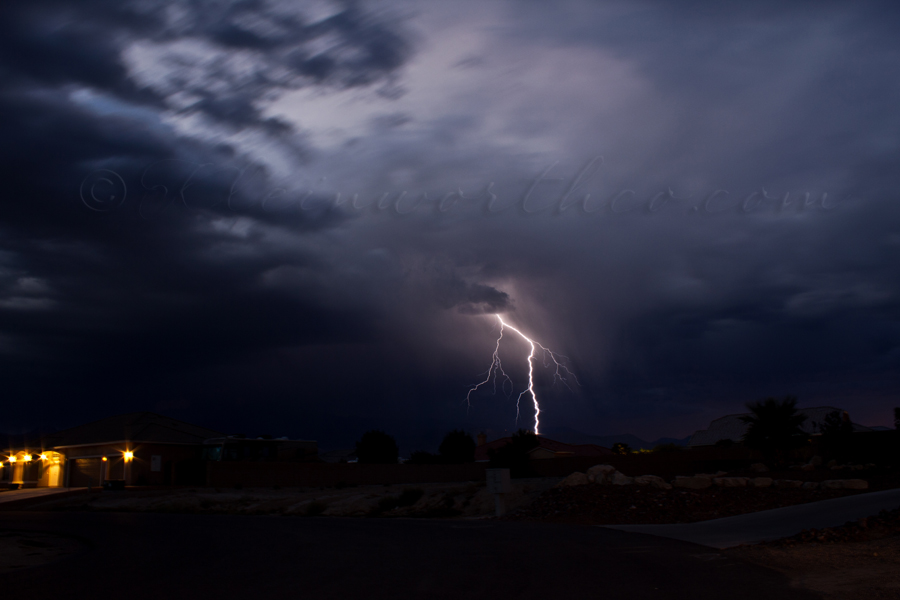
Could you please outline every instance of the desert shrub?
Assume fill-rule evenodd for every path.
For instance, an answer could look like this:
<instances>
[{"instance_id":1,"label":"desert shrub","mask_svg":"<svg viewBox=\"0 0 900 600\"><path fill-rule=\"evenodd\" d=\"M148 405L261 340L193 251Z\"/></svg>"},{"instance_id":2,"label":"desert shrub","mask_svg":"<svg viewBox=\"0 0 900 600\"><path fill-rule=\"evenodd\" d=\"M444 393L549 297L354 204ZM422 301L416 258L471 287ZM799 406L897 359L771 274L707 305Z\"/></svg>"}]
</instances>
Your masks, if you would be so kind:
<instances>
[{"instance_id":1,"label":"desert shrub","mask_svg":"<svg viewBox=\"0 0 900 600\"><path fill-rule=\"evenodd\" d=\"M536 434L520 428L511 438L510 442L500 448L489 450L490 468L509 468L511 477L518 478L534 476L534 473L529 463L529 452L540 445Z\"/></svg>"},{"instance_id":2,"label":"desert shrub","mask_svg":"<svg viewBox=\"0 0 900 600\"><path fill-rule=\"evenodd\" d=\"M399 455L399 449L393 437L383 431L377 430L372 430L363 434L361 438L356 444L356 453L359 463L374 464L397 464Z\"/></svg>"},{"instance_id":3,"label":"desert shrub","mask_svg":"<svg viewBox=\"0 0 900 600\"><path fill-rule=\"evenodd\" d=\"M626 455L632 452L631 447L626 443L618 442L613 444L611 449L615 454L622 455Z\"/></svg>"},{"instance_id":4,"label":"desert shrub","mask_svg":"<svg viewBox=\"0 0 900 600\"><path fill-rule=\"evenodd\" d=\"M476 443L470 434L462 430L453 430L446 435L439 447L439 453L444 462L451 464L465 463L474 462L475 458Z\"/></svg>"}]
</instances>

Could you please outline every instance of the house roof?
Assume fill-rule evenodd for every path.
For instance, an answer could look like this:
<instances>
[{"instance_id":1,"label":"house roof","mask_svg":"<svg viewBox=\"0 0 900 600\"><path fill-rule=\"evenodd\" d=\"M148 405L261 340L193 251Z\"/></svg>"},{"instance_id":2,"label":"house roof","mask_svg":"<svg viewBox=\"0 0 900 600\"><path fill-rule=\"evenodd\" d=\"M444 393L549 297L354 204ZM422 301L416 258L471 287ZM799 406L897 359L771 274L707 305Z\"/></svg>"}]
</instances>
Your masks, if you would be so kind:
<instances>
[{"instance_id":1,"label":"house roof","mask_svg":"<svg viewBox=\"0 0 900 600\"><path fill-rule=\"evenodd\" d=\"M139 412L110 417L45 436L45 444L49 447L59 447L130 440L138 442L157 443L201 444L205 439L224 436L223 433L152 413L146 412Z\"/></svg>"},{"instance_id":2,"label":"house roof","mask_svg":"<svg viewBox=\"0 0 900 600\"><path fill-rule=\"evenodd\" d=\"M740 419L752 413L743 413L724 416L712 421L707 429L695 432L689 441L687 446L700 446L713 445L720 440L729 439L737 442L742 440L750 425ZM829 406L802 408L797 409L798 414L806 415L807 419L799 427L807 434L821 433L826 415L834 411L845 412L841 409ZM872 431L867 427L853 423L853 431Z\"/></svg>"},{"instance_id":3,"label":"house roof","mask_svg":"<svg viewBox=\"0 0 900 600\"><path fill-rule=\"evenodd\" d=\"M554 453L566 453L566 455L583 456L608 456L613 454L612 450L593 444L580 444L578 445L568 444L547 438L543 436L538 436L539 447L550 451ZM479 461L490 460L489 451L497 449L511 442L512 437L504 437L482 445L477 447L475 453L475 460Z\"/></svg>"}]
</instances>

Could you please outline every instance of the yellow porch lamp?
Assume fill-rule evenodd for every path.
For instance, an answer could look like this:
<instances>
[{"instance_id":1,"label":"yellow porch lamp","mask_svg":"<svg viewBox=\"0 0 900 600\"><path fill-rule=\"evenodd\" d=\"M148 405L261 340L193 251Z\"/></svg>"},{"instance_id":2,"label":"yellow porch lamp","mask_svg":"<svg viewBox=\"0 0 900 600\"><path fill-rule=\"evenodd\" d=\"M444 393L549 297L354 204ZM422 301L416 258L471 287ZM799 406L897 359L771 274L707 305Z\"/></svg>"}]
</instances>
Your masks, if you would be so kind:
<instances>
[{"instance_id":1,"label":"yellow porch lamp","mask_svg":"<svg viewBox=\"0 0 900 600\"><path fill-rule=\"evenodd\" d=\"M27 462L31 462L33 458L31 454L26 454L24 457L24 461Z\"/></svg>"}]
</instances>

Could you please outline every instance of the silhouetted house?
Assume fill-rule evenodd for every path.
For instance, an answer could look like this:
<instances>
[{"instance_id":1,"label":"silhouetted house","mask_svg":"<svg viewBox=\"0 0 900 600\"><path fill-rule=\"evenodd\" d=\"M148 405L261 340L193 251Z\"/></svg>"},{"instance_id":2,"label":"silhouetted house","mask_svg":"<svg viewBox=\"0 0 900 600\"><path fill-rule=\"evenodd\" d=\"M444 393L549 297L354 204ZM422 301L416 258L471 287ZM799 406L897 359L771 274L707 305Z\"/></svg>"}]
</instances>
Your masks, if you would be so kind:
<instances>
[{"instance_id":1,"label":"silhouetted house","mask_svg":"<svg viewBox=\"0 0 900 600\"><path fill-rule=\"evenodd\" d=\"M114 416L48 435L11 437L7 441L6 456L0 471L0 481L4 486L21 487L76 487L99 486L110 480L122 485L203 485L207 480L207 466L209 462L242 463L253 461L301 462L317 460L316 442L266 438L250 439L239 437L227 437L223 433L152 413L141 412Z\"/></svg>"},{"instance_id":2,"label":"silhouetted house","mask_svg":"<svg viewBox=\"0 0 900 600\"><path fill-rule=\"evenodd\" d=\"M740 418L752 413L742 413L729 415L713 420L707 429L696 431L687 443L688 447L711 446L723 440L730 440L734 442L741 442L750 425ZM846 416L846 411L829 406L822 407L798 408L797 412L808 417L801 426L802 430L808 434L813 435L821 434L824 424L826 415L836 411ZM852 422L853 432L859 432L872 431L872 429Z\"/></svg>"},{"instance_id":3,"label":"silhouetted house","mask_svg":"<svg viewBox=\"0 0 900 600\"><path fill-rule=\"evenodd\" d=\"M536 460L569 457L602 457L615 455L610 449L592 444L567 444L541 436L537 436L539 445L529 452L529 457ZM506 445L512 441L512 437L505 437L490 442L486 442L476 447L475 456L475 461L485 461L490 460L490 452Z\"/></svg>"}]
</instances>

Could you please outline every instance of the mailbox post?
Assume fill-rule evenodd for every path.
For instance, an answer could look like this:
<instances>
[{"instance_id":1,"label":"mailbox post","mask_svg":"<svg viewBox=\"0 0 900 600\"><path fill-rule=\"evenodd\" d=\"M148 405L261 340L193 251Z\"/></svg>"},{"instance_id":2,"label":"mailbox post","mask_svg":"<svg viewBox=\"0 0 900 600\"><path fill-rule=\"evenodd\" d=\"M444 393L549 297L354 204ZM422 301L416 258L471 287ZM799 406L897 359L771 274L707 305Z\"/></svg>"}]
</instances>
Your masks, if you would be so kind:
<instances>
[{"instance_id":1,"label":"mailbox post","mask_svg":"<svg viewBox=\"0 0 900 600\"><path fill-rule=\"evenodd\" d=\"M494 494L495 500L496 516L501 516L505 514L506 510L506 494L510 493L511 489L510 469L485 469L488 492Z\"/></svg>"}]
</instances>

